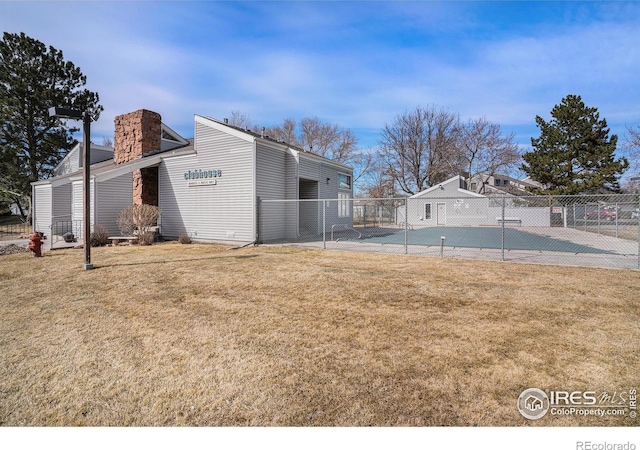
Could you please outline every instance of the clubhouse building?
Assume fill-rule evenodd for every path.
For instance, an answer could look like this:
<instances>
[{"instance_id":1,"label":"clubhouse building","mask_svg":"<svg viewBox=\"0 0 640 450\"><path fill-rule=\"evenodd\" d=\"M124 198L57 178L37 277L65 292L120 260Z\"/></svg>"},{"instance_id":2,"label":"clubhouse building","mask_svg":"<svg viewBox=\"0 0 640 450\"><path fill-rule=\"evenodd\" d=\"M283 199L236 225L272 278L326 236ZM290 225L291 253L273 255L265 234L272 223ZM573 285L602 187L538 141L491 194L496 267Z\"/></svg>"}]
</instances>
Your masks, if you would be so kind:
<instances>
[{"instance_id":1,"label":"clubhouse building","mask_svg":"<svg viewBox=\"0 0 640 450\"><path fill-rule=\"evenodd\" d=\"M159 114L145 109L115 117L114 148L91 145L91 226L100 225L106 228L110 236L120 236L117 221L120 211L134 204L149 204L158 206L161 212L160 235L173 240L184 234L201 241L227 241L244 243L294 238L304 235L316 235L322 232L322 221L318 221L320 202L299 202L286 200L352 199L352 168L264 135L230 125L226 119L222 121L198 115L194 116L194 139L185 139L162 122ZM83 198L82 147L79 143L55 169L55 177L32 183L32 204L34 229L49 235L61 235L70 230L77 236L82 236ZM324 214L327 224L353 225L352 202L326 202ZM283 200L272 204L261 213L260 201ZM340 208L341 203L348 204L350 208Z\"/></svg>"}]
</instances>

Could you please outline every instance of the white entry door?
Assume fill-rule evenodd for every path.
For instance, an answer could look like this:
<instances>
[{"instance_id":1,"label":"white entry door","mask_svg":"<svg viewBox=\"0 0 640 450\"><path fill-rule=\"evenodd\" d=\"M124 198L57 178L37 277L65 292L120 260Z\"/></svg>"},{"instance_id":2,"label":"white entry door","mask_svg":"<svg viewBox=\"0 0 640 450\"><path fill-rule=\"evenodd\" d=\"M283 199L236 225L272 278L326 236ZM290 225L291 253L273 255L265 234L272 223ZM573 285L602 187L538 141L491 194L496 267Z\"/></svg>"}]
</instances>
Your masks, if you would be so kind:
<instances>
[{"instance_id":1,"label":"white entry door","mask_svg":"<svg viewBox=\"0 0 640 450\"><path fill-rule=\"evenodd\" d=\"M437 203L437 225L446 225L446 203Z\"/></svg>"}]
</instances>

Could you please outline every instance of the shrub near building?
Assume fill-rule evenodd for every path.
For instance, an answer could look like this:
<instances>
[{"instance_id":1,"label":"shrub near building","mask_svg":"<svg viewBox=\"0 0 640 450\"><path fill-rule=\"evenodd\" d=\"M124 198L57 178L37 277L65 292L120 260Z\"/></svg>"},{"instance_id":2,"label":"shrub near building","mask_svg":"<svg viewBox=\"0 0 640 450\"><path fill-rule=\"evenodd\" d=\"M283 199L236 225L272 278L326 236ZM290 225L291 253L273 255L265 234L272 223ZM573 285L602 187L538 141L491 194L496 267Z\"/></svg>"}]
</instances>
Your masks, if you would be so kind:
<instances>
[{"instance_id":1,"label":"shrub near building","mask_svg":"<svg viewBox=\"0 0 640 450\"><path fill-rule=\"evenodd\" d=\"M118 225L121 232L124 236L137 236L140 245L150 245L154 242L155 234L155 229L160 213L159 207L146 204L135 204L121 211L118 220Z\"/></svg>"}]
</instances>

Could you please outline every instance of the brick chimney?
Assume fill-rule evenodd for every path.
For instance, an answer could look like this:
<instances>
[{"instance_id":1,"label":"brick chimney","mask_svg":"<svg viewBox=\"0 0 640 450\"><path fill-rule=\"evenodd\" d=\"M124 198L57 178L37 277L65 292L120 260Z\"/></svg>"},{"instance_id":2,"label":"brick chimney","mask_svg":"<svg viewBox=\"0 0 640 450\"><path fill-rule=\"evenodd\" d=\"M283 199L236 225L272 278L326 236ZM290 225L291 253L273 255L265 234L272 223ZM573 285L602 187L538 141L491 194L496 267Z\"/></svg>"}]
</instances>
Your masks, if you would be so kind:
<instances>
[{"instance_id":1,"label":"brick chimney","mask_svg":"<svg viewBox=\"0 0 640 450\"><path fill-rule=\"evenodd\" d=\"M147 110L141 109L134 112L117 116L114 121L115 126L114 147L114 159L117 165L141 158L147 153L160 150L161 146L161 116L157 113ZM157 167L152 167L133 171L133 204L145 204L158 205L158 174Z\"/></svg>"},{"instance_id":2,"label":"brick chimney","mask_svg":"<svg viewBox=\"0 0 640 450\"><path fill-rule=\"evenodd\" d=\"M161 116L157 113L147 110L141 109L134 112L117 116L114 121L115 125L114 148L114 158L116 163L119 164L140 158L143 154L160 149L161 143Z\"/></svg>"}]
</instances>

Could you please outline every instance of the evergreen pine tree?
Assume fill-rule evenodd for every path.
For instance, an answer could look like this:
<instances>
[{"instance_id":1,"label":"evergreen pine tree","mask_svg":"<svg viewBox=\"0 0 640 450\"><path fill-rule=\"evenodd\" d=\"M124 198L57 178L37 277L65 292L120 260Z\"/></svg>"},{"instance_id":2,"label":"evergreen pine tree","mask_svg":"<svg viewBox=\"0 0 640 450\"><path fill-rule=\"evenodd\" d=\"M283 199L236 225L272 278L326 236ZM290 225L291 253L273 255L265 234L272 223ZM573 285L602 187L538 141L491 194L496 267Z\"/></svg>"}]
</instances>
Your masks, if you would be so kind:
<instances>
[{"instance_id":1,"label":"evergreen pine tree","mask_svg":"<svg viewBox=\"0 0 640 450\"><path fill-rule=\"evenodd\" d=\"M87 79L74 64L64 60L63 53L21 33L15 34L5 32L0 43L0 187L3 191L13 193L11 200L20 204L31 195L31 183L52 176L53 169L75 144L72 134L79 128L67 128L65 120L48 116L48 109L55 106L73 108L89 112L96 121L103 108L98 103L99 95L83 88Z\"/></svg>"},{"instance_id":2,"label":"evergreen pine tree","mask_svg":"<svg viewBox=\"0 0 640 450\"><path fill-rule=\"evenodd\" d=\"M628 162L625 158L615 159L617 136L613 134L609 139L609 130L605 119L600 119L597 108L587 107L578 95L569 95L551 110L552 121L547 122L538 115L535 122L540 129L540 137L531 139L533 150L523 155L524 163L521 168L535 181L539 182L544 186L535 193L550 194L567 194L620 192L618 180L628 166Z\"/></svg>"}]
</instances>

